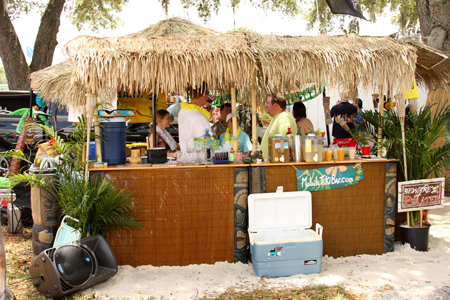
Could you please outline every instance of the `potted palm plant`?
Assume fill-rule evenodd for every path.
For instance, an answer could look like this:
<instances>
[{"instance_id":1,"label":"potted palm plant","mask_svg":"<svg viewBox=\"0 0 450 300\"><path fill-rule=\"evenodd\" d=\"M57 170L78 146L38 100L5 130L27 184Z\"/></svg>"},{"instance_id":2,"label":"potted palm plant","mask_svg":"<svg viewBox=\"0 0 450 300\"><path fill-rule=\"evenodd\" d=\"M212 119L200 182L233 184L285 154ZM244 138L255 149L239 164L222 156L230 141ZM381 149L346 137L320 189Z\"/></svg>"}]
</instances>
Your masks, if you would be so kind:
<instances>
[{"instance_id":1,"label":"potted palm plant","mask_svg":"<svg viewBox=\"0 0 450 300\"><path fill-rule=\"evenodd\" d=\"M398 181L428 179L442 177L446 168L450 162L450 144L437 145L436 141L444 136L450 120L450 103L427 105L419 108L417 112L406 108L404 123L404 131L405 137L403 146L401 126L401 122L397 111L393 110L385 111L383 116L373 111L364 111L363 116L369 126L359 126L355 130L364 130L365 134L374 140L377 140L378 128L382 128L383 136L383 141L375 144L376 149L386 148L387 152L387 158L397 159L399 168L397 173ZM402 233L402 241L408 243L414 248L413 244L418 243L417 236L422 235L422 240L426 240L426 247L417 244L416 249L426 251L428 242L429 223L422 220L420 211L411 211L409 217L410 223L399 227ZM446 193L449 193L449 182L447 177L445 187Z\"/></svg>"},{"instance_id":2,"label":"potted palm plant","mask_svg":"<svg viewBox=\"0 0 450 300\"><path fill-rule=\"evenodd\" d=\"M56 175L49 181L42 172L23 172L10 178L12 186L22 182L30 183L40 187L55 197L59 204L63 215L68 215L79 220L79 223L71 223L72 227L79 228L83 238L89 235L101 234L106 237L109 232L113 232L121 229L142 228L138 218L139 213L135 211L136 199L123 189L117 189L114 184L106 178L86 178L82 175L86 165L92 162L84 162L82 158L84 145L86 140L86 120L83 115L79 120L74 130L67 140L63 140L51 127L40 125L42 129L52 140L52 148L58 155L50 160L52 169L56 170ZM21 151L11 150L4 156L15 156L25 160L29 159Z\"/></svg>"}]
</instances>

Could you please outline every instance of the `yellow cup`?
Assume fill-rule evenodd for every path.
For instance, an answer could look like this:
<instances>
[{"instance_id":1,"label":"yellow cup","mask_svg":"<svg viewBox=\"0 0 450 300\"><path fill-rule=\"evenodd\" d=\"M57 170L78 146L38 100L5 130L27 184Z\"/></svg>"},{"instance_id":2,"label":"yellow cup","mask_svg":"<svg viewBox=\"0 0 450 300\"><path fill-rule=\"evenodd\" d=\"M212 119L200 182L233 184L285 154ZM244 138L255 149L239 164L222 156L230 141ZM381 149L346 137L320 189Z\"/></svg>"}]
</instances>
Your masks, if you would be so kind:
<instances>
[{"instance_id":1,"label":"yellow cup","mask_svg":"<svg viewBox=\"0 0 450 300\"><path fill-rule=\"evenodd\" d=\"M337 152L338 157L338 161L343 161L345 156L345 149L338 149Z\"/></svg>"},{"instance_id":2,"label":"yellow cup","mask_svg":"<svg viewBox=\"0 0 450 300\"><path fill-rule=\"evenodd\" d=\"M332 151L327 149L326 151L325 149L325 157L326 161L331 161L332 159Z\"/></svg>"}]
</instances>

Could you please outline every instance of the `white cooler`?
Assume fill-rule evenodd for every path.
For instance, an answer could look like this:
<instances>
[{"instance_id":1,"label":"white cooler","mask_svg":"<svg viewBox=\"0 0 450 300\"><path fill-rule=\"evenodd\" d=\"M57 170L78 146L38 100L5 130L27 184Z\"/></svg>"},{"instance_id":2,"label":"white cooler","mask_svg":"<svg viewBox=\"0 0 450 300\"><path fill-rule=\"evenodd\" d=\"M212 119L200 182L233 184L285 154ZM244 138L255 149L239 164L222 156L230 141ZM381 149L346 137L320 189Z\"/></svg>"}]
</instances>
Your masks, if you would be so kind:
<instances>
[{"instance_id":1,"label":"white cooler","mask_svg":"<svg viewBox=\"0 0 450 300\"><path fill-rule=\"evenodd\" d=\"M248 198L249 226L250 249L253 269L258 276L278 277L299 274L321 273L321 267L323 248L322 232L323 228L320 224L316 224L316 231L309 229L312 224L312 212L311 193L307 191L291 192L283 192L283 187L279 186L276 193L269 193L251 194Z\"/></svg>"}]
</instances>

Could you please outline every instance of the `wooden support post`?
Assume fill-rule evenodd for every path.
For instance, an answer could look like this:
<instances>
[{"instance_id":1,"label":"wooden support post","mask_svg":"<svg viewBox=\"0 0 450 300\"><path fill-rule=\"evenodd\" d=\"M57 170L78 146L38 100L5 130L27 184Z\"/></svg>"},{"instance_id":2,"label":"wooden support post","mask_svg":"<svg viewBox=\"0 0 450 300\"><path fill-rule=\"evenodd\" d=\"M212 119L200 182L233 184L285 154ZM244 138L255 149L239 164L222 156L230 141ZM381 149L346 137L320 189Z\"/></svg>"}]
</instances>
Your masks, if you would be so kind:
<instances>
[{"instance_id":1,"label":"wooden support post","mask_svg":"<svg viewBox=\"0 0 450 300\"><path fill-rule=\"evenodd\" d=\"M232 111L233 129L233 149L236 155L238 149L238 145L237 126L238 126L236 112L236 90L233 85L231 88Z\"/></svg>"},{"instance_id":2,"label":"wooden support post","mask_svg":"<svg viewBox=\"0 0 450 300\"><path fill-rule=\"evenodd\" d=\"M256 80L255 76L253 76L251 82L252 85L251 90L251 95L252 123L252 152L256 152L257 148L257 143L258 139L257 134L257 124L256 119L257 121L257 116L256 109L257 111L256 98Z\"/></svg>"},{"instance_id":3,"label":"wooden support post","mask_svg":"<svg viewBox=\"0 0 450 300\"><path fill-rule=\"evenodd\" d=\"M380 89L380 93L378 107L380 116L383 117L384 113L384 89L382 85L381 85ZM382 138L382 131L381 126L378 130L378 143L381 144ZM380 146L377 153L378 158L382 156L382 150Z\"/></svg>"}]
</instances>

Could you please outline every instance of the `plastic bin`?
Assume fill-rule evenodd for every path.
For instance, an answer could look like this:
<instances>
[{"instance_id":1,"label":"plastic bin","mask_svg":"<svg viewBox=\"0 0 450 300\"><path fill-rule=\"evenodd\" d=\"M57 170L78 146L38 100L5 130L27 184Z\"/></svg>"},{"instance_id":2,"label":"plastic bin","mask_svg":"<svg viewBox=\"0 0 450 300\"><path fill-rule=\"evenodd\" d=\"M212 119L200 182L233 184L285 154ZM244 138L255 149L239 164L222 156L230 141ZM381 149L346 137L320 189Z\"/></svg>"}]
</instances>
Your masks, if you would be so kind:
<instances>
[{"instance_id":1,"label":"plastic bin","mask_svg":"<svg viewBox=\"0 0 450 300\"><path fill-rule=\"evenodd\" d=\"M126 163L126 126L125 117L113 117L109 118L100 118L100 125L101 136L105 139L101 141L102 159L103 162L107 162L109 165L122 164Z\"/></svg>"}]
</instances>

